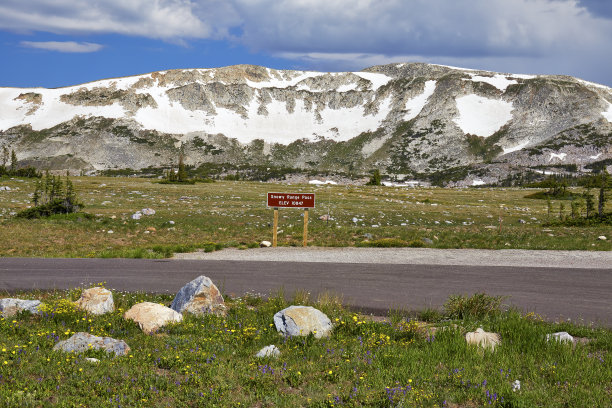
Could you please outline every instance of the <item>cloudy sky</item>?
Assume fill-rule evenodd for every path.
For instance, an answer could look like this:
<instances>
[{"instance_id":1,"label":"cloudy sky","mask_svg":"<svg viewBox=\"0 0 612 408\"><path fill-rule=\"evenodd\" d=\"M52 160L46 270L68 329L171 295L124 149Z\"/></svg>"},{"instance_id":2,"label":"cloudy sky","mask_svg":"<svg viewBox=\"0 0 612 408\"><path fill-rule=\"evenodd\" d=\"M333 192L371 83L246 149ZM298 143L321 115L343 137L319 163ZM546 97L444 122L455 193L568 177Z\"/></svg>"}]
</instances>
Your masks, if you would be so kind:
<instances>
[{"instance_id":1,"label":"cloudy sky","mask_svg":"<svg viewBox=\"0 0 612 408\"><path fill-rule=\"evenodd\" d=\"M71 85L104 78L131 75L172 68L204 68L240 64L257 64L279 69L307 69L329 71L358 70L374 65L395 62L424 62L504 72L536 74L565 74L612 86L612 0L26 0L2 0L0 6L0 86L35 86L54 87Z\"/></svg>"}]
</instances>

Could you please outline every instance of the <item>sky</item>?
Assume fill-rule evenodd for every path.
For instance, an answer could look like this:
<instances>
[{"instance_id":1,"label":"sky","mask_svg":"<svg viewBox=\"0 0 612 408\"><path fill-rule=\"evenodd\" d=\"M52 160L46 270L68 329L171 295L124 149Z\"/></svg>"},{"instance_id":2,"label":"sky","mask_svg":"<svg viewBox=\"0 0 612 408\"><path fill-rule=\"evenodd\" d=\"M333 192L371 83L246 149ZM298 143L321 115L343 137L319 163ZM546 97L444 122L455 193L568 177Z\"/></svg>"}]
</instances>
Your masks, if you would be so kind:
<instances>
[{"instance_id":1,"label":"sky","mask_svg":"<svg viewBox=\"0 0 612 408\"><path fill-rule=\"evenodd\" d=\"M61 87L107 78L135 75L161 70L185 68L211 68L239 64L263 65L271 68L326 71L357 71L374 65L404 62L422 62L518 74L562 74L612 86L612 0L2 0L0 4L0 87Z\"/></svg>"}]
</instances>

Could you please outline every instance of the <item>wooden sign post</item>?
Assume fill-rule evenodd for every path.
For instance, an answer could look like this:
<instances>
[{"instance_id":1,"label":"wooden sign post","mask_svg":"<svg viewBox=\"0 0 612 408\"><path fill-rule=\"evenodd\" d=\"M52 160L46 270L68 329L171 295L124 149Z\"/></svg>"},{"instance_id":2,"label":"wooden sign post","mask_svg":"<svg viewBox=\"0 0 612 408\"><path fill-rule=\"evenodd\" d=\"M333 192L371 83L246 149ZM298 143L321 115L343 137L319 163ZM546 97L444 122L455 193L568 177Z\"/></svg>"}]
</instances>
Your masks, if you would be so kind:
<instances>
[{"instance_id":1,"label":"wooden sign post","mask_svg":"<svg viewBox=\"0 0 612 408\"><path fill-rule=\"evenodd\" d=\"M315 193L274 193L267 193L267 207L274 208L273 239L272 246L277 247L278 213L279 208L304 208L304 214L303 246L307 247L308 221L308 209L315 207Z\"/></svg>"}]
</instances>

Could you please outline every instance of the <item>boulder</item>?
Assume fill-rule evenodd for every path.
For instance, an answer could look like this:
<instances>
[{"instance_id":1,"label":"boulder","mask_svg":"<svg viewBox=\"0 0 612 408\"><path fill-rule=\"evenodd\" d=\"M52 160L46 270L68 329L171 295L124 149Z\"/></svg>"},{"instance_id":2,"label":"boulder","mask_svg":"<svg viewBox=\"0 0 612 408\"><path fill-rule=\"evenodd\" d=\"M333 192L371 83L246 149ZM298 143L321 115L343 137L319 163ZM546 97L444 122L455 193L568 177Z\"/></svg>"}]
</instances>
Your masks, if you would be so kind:
<instances>
[{"instance_id":1,"label":"boulder","mask_svg":"<svg viewBox=\"0 0 612 408\"><path fill-rule=\"evenodd\" d=\"M278 357L280 354L280 350L274 345L270 345L261 349L255 356L255 357L259 358L274 357Z\"/></svg>"},{"instance_id":2,"label":"boulder","mask_svg":"<svg viewBox=\"0 0 612 408\"><path fill-rule=\"evenodd\" d=\"M201 275L187 284L179 290L171 305L171 309L179 313L183 313L187 312L197 315L202 315L211 313L221 315L225 314L226 309L222 295L218 289L208 277Z\"/></svg>"},{"instance_id":3,"label":"boulder","mask_svg":"<svg viewBox=\"0 0 612 408\"><path fill-rule=\"evenodd\" d=\"M95 288L90 288L83 291L81 297L75 303L78 308L94 315L101 315L115 311L114 310L114 302L112 293L107 289L100 287L93 287Z\"/></svg>"},{"instance_id":4,"label":"boulder","mask_svg":"<svg viewBox=\"0 0 612 408\"><path fill-rule=\"evenodd\" d=\"M328 337L333 327L329 318L322 312L310 306L291 306L278 312L274 316L274 321L277 331L287 336L306 336L312 332L316 338Z\"/></svg>"},{"instance_id":5,"label":"boulder","mask_svg":"<svg viewBox=\"0 0 612 408\"><path fill-rule=\"evenodd\" d=\"M501 340L499 334L495 333L485 332L482 328L478 328L475 332L470 332L466 333L465 337L468 344L476 345L486 349L487 348L491 349L491 351L494 351L495 347L500 344Z\"/></svg>"},{"instance_id":6,"label":"boulder","mask_svg":"<svg viewBox=\"0 0 612 408\"><path fill-rule=\"evenodd\" d=\"M145 333L149 334L155 332L161 327L169 323L182 321L183 317L181 314L170 308L156 303L148 302L143 302L134 305L124 313L124 318L134 320Z\"/></svg>"},{"instance_id":7,"label":"boulder","mask_svg":"<svg viewBox=\"0 0 612 408\"><path fill-rule=\"evenodd\" d=\"M548 341L554 340L560 342L569 342L573 343L574 342L574 338L569 333L565 332L558 332L551 334L547 334L546 339Z\"/></svg>"},{"instance_id":8,"label":"boulder","mask_svg":"<svg viewBox=\"0 0 612 408\"><path fill-rule=\"evenodd\" d=\"M113 353L117 356L125 355L130 351L130 347L122 340L118 340L108 337L100 337L84 332L78 332L66 340L58 342L52 349L67 352L72 352L81 353L91 349L103 350L109 353Z\"/></svg>"},{"instance_id":9,"label":"boulder","mask_svg":"<svg viewBox=\"0 0 612 408\"><path fill-rule=\"evenodd\" d=\"M38 300L25 300L14 298L5 298L0 300L0 312L3 317L9 317L14 315L23 311L28 311L34 314L38 314L41 312L37 309L42 303Z\"/></svg>"}]
</instances>

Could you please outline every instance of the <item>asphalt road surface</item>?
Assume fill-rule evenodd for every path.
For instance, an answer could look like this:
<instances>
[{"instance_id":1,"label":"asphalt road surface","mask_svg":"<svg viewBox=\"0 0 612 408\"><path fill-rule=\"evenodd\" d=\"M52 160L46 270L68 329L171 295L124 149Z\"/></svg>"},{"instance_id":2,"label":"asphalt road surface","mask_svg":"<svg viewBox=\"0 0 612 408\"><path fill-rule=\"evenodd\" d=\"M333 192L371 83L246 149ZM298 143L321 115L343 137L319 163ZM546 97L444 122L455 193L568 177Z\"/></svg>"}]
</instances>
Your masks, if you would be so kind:
<instances>
[{"instance_id":1,"label":"asphalt road surface","mask_svg":"<svg viewBox=\"0 0 612 408\"><path fill-rule=\"evenodd\" d=\"M281 287L289 297L295 290L307 290L314 296L323 291L341 295L345 304L372 313L386 315L389 309L412 311L432 307L440 307L450 294L468 294L483 291L491 295L509 295L507 302L525 311L537 312L550 320L566 320L590 322L612 327L612 268L581 268L508 266L351 263L209 260L72 259L0 258L0 290L9 292L24 289L71 288L105 281L107 287L117 290L176 293L185 283L200 275L207 275L226 294L240 296L247 292L265 295L276 292Z\"/></svg>"}]
</instances>

